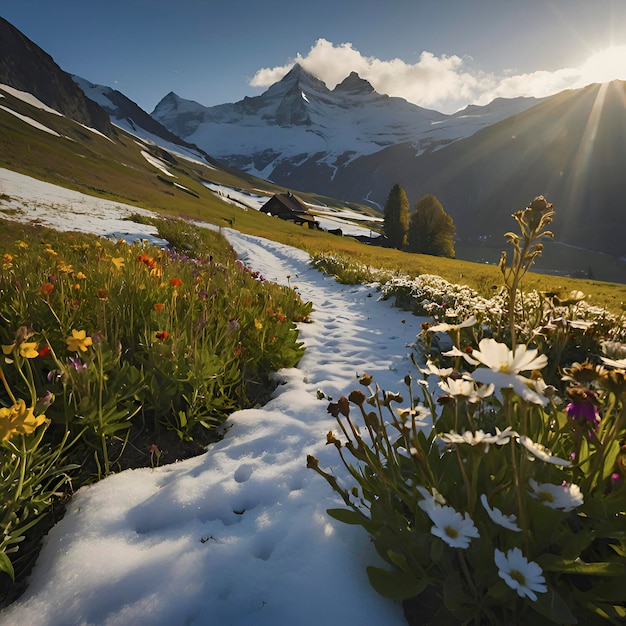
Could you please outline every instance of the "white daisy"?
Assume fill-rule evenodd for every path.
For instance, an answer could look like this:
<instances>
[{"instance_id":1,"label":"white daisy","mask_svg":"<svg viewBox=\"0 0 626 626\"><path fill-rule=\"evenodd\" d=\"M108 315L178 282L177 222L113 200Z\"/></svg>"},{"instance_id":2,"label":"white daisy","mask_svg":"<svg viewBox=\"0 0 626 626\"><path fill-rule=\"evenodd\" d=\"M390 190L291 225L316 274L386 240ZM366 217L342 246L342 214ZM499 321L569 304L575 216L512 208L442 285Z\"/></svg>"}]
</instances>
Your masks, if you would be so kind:
<instances>
[{"instance_id":1,"label":"white daisy","mask_svg":"<svg viewBox=\"0 0 626 626\"><path fill-rule=\"evenodd\" d=\"M509 442L511 437L518 434L509 426L504 431L500 431L496 426L496 434L485 433L484 431L478 430L474 432L470 430L464 431L461 435L453 431L439 435L438 439L442 441L446 445L461 444L465 443L473 446L480 445L484 445L488 448L491 445L503 445Z\"/></svg>"},{"instance_id":2,"label":"white daisy","mask_svg":"<svg viewBox=\"0 0 626 626\"><path fill-rule=\"evenodd\" d=\"M417 505L432 519L431 513L436 506L445 505L446 501L442 494L434 487L429 491L422 486L417 486L416 488L423 498Z\"/></svg>"},{"instance_id":3,"label":"white daisy","mask_svg":"<svg viewBox=\"0 0 626 626\"><path fill-rule=\"evenodd\" d=\"M491 520L498 525L510 530L517 532L521 532L521 530L516 523L516 515L506 515L499 509L495 507L490 508L486 494L481 494L480 499Z\"/></svg>"},{"instance_id":4,"label":"white daisy","mask_svg":"<svg viewBox=\"0 0 626 626\"><path fill-rule=\"evenodd\" d=\"M524 345L518 345L512 352L507 345L488 338L480 341L478 350L472 351L472 356L485 366L477 368L472 374L472 379L485 384L492 384L499 389L511 388L518 395L528 402L544 406L548 403L548 399L537 391L537 387L532 380L523 377L518 374L524 371L542 369L547 363L547 356L539 355L537 349L529 349Z\"/></svg>"},{"instance_id":5,"label":"white daisy","mask_svg":"<svg viewBox=\"0 0 626 626\"><path fill-rule=\"evenodd\" d=\"M493 442L497 445L505 445L510 441L511 437L518 436L518 434L511 426L507 426L504 431L500 431L500 429L496 426L496 433L495 438L497 439Z\"/></svg>"},{"instance_id":6,"label":"white daisy","mask_svg":"<svg viewBox=\"0 0 626 626\"><path fill-rule=\"evenodd\" d=\"M555 465L567 467L571 466L571 462L552 455L550 451L546 447L539 443L533 442L530 438L525 435L520 435L516 441L522 445L537 458L541 460Z\"/></svg>"},{"instance_id":7,"label":"white daisy","mask_svg":"<svg viewBox=\"0 0 626 626\"><path fill-rule=\"evenodd\" d=\"M477 318L473 315L464 321L457 324L441 323L433 326L428 329L429 332L445 332L456 331L462 328L471 327L477 323Z\"/></svg>"},{"instance_id":8,"label":"white daisy","mask_svg":"<svg viewBox=\"0 0 626 626\"><path fill-rule=\"evenodd\" d=\"M583 504L584 500L581 490L576 484L570 484L564 483L560 485L545 483L540 484L531 478L529 482L532 489L531 495L547 506L556 509L568 512Z\"/></svg>"},{"instance_id":9,"label":"white daisy","mask_svg":"<svg viewBox=\"0 0 626 626\"><path fill-rule=\"evenodd\" d=\"M461 350L454 345L450 350L441 353L442 356L451 357L462 357L468 364L473 365L477 365L478 361L474 360L468 353Z\"/></svg>"},{"instance_id":10,"label":"white daisy","mask_svg":"<svg viewBox=\"0 0 626 626\"><path fill-rule=\"evenodd\" d=\"M454 379L448 378L445 380L440 380L438 386L448 395L455 397L462 397L467 398L469 402L476 402L485 398L491 395L495 389L494 385L483 385L477 387L474 380L467 378Z\"/></svg>"},{"instance_id":11,"label":"white daisy","mask_svg":"<svg viewBox=\"0 0 626 626\"><path fill-rule=\"evenodd\" d=\"M545 593L547 590L541 567L536 563L526 559L519 548L513 548L505 554L496 548L493 556L498 570L498 574L506 583L511 588L515 590L520 597L527 597L534 601L538 600L536 593Z\"/></svg>"},{"instance_id":12,"label":"white daisy","mask_svg":"<svg viewBox=\"0 0 626 626\"><path fill-rule=\"evenodd\" d=\"M538 355L538 349L529 349L523 344L516 346L515 350L511 351L506 344L498 342L490 337L480 340L479 349L472 352L473 357L494 371L510 374L517 374L524 371L542 369L548 363L546 355Z\"/></svg>"},{"instance_id":13,"label":"white daisy","mask_svg":"<svg viewBox=\"0 0 626 626\"><path fill-rule=\"evenodd\" d=\"M432 534L439 537L451 547L456 548L467 549L472 538L479 538L478 530L466 512L463 516L452 507L435 504L430 511L427 512L434 524L431 529Z\"/></svg>"},{"instance_id":14,"label":"white daisy","mask_svg":"<svg viewBox=\"0 0 626 626\"><path fill-rule=\"evenodd\" d=\"M441 378L445 378L449 376L454 372L453 368L440 368L433 363L433 362L429 360L424 368L418 368L421 373L426 376L429 376L433 374Z\"/></svg>"}]
</instances>

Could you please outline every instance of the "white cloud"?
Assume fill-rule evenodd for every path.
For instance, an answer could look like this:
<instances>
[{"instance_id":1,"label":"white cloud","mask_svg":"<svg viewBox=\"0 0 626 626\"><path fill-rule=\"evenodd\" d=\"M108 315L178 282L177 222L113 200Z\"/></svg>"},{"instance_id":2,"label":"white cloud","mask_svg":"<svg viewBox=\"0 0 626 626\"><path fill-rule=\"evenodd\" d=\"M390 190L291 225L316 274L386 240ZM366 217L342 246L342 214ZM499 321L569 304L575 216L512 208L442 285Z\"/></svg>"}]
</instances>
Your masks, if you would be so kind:
<instances>
[{"instance_id":1,"label":"white cloud","mask_svg":"<svg viewBox=\"0 0 626 626\"><path fill-rule=\"evenodd\" d=\"M485 72L473 66L471 59L452 55L437 56L429 51L422 52L417 63L410 64L398 58L386 61L372 56L364 56L349 43L336 44L319 38L304 57L299 53L284 66L260 69L249 83L256 87L266 87L278 81L297 63L324 82L331 89L354 71L370 82L376 91L405 99L420 106L450 113L471 104L486 104L497 97L511 98L521 96L544 97L569 88L581 87L592 82L600 82L618 78L625 79L622 61L626 56L626 46L616 46L595 54L581 68L567 68L550 71L541 70L520 74L504 70L499 74Z\"/></svg>"}]
</instances>

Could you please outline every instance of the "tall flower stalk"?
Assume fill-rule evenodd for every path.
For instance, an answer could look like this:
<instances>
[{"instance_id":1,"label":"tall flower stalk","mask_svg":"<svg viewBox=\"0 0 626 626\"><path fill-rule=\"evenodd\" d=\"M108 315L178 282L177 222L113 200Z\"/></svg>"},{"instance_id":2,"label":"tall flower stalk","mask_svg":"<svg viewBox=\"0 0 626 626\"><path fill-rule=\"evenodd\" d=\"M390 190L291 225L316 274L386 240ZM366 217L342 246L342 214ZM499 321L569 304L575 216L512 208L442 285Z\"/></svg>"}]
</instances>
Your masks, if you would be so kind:
<instances>
[{"instance_id":1,"label":"tall flower stalk","mask_svg":"<svg viewBox=\"0 0 626 626\"><path fill-rule=\"evenodd\" d=\"M528 207L513 214L520 228L521 234L510 232L506 233L507 242L513 246L513 256L510 266L507 265L507 253L503 252L500 260L499 267L503 275L508 302L508 318L512 349L516 348L516 302L522 279L529 270L537 257L541 255L543 246L539 241L545 237L554 238L553 233L546 228L552 221L552 216L556 213L552 209L553 205L547 202L543 196L537 196Z\"/></svg>"}]
</instances>

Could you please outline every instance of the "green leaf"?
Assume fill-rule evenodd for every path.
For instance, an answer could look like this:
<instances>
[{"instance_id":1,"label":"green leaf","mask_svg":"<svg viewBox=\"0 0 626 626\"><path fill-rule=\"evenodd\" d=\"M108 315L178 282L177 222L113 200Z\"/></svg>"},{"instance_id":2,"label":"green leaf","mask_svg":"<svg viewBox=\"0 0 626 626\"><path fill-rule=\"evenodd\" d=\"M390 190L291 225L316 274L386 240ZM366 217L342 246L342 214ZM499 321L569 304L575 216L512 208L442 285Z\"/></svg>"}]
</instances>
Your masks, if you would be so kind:
<instances>
[{"instance_id":1,"label":"green leaf","mask_svg":"<svg viewBox=\"0 0 626 626\"><path fill-rule=\"evenodd\" d=\"M626 565L618 562L597 562L587 563L578 558L574 560L568 559L564 559L556 555L548 554L544 554L537 559L537 563L546 571L551 571L575 574L580 574L594 576L622 576L626 574Z\"/></svg>"},{"instance_id":2,"label":"green leaf","mask_svg":"<svg viewBox=\"0 0 626 626\"><path fill-rule=\"evenodd\" d=\"M419 595L427 586L427 582L418 580L403 572L397 571L392 571L377 567L369 566L367 572L370 583L375 590L381 595L387 598L397 600L401 600Z\"/></svg>"},{"instance_id":3,"label":"green leaf","mask_svg":"<svg viewBox=\"0 0 626 626\"><path fill-rule=\"evenodd\" d=\"M605 452L605 456L602 475L602 479L604 480L609 477L611 473L615 470L615 464L618 454L620 450L620 445L617 439L613 439L609 444Z\"/></svg>"},{"instance_id":4,"label":"green leaf","mask_svg":"<svg viewBox=\"0 0 626 626\"><path fill-rule=\"evenodd\" d=\"M363 525L367 520L366 516L353 510L347 509L340 509L328 509L327 511L328 515L343 523L355 525Z\"/></svg>"},{"instance_id":5,"label":"green leaf","mask_svg":"<svg viewBox=\"0 0 626 626\"><path fill-rule=\"evenodd\" d=\"M14 569L12 564L8 556L4 552L0 552L0 571L3 571L9 575L13 581L15 580Z\"/></svg>"}]
</instances>

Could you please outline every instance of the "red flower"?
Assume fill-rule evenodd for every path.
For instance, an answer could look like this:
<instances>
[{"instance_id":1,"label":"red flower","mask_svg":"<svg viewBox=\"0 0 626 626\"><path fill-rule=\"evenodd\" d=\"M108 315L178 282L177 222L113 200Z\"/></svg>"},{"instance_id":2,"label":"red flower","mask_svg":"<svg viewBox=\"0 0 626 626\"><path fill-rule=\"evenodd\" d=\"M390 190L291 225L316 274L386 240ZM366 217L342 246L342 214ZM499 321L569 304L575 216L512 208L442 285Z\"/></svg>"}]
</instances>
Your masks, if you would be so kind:
<instances>
[{"instance_id":1,"label":"red flower","mask_svg":"<svg viewBox=\"0 0 626 626\"><path fill-rule=\"evenodd\" d=\"M41 285L40 290L40 294L48 296L52 291L54 289L54 285L50 282L46 282Z\"/></svg>"},{"instance_id":2,"label":"red flower","mask_svg":"<svg viewBox=\"0 0 626 626\"><path fill-rule=\"evenodd\" d=\"M154 309L156 312L160 312L164 308L164 304L160 303L155 303L154 305Z\"/></svg>"},{"instance_id":3,"label":"red flower","mask_svg":"<svg viewBox=\"0 0 626 626\"><path fill-rule=\"evenodd\" d=\"M182 284L182 280L180 278L174 277L175 278L171 278L170 281L169 281L172 286L177 287L181 285Z\"/></svg>"},{"instance_id":4,"label":"red flower","mask_svg":"<svg viewBox=\"0 0 626 626\"><path fill-rule=\"evenodd\" d=\"M162 341L168 338L169 337L169 333L166 331L160 331L156 333L156 338L161 341Z\"/></svg>"},{"instance_id":5,"label":"red flower","mask_svg":"<svg viewBox=\"0 0 626 626\"><path fill-rule=\"evenodd\" d=\"M50 347L46 344L38 351L38 353L40 357L44 357L51 353Z\"/></svg>"}]
</instances>

